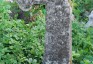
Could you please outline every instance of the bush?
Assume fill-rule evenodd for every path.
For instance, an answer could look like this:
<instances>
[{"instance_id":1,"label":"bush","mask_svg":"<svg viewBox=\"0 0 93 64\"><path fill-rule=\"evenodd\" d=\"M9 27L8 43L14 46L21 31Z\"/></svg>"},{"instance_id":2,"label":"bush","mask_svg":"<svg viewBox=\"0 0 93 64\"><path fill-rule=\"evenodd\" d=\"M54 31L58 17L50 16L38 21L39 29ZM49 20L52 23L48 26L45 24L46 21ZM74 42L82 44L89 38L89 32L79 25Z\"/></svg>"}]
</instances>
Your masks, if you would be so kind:
<instances>
[{"instance_id":1,"label":"bush","mask_svg":"<svg viewBox=\"0 0 93 64\"><path fill-rule=\"evenodd\" d=\"M73 10L73 12L77 20L78 19L79 21L83 21L83 22L88 20L88 17L87 17L89 13L93 10L93 0L71 0L74 2L72 3L74 7Z\"/></svg>"},{"instance_id":2,"label":"bush","mask_svg":"<svg viewBox=\"0 0 93 64\"><path fill-rule=\"evenodd\" d=\"M5 2L3 2L3 0L2 1L0 0L0 64L40 64L42 62L42 58L44 47L44 41L45 25L45 18L43 15L42 18L39 16L37 16L37 21L35 22L33 22L29 24L24 24L24 21L20 20L16 20L10 19L10 17L8 13L10 12L10 5Z\"/></svg>"},{"instance_id":3,"label":"bush","mask_svg":"<svg viewBox=\"0 0 93 64\"><path fill-rule=\"evenodd\" d=\"M72 43L73 47L73 63L76 64L93 64L93 56L92 58L93 52L93 28L91 28L85 29L84 26L85 24L80 23L76 21L77 22L73 22L72 26L73 30L72 29L72 34L73 40L72 38L73 45Z\"/></svg>"}]
</instances>

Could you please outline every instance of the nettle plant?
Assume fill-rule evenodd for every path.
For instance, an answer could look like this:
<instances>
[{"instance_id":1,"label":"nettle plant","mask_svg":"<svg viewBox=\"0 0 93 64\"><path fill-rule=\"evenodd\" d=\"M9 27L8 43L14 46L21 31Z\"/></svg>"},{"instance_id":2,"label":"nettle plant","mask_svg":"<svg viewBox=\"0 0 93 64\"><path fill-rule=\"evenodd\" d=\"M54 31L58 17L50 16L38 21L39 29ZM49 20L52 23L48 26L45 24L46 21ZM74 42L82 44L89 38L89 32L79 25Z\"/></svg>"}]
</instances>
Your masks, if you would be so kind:
<instances>
[{"instance_id":1,"label":"nettle plant","mask_svg":"<svg viewBox=\"0 0 93 64\"><path fill-rule=\"evenodd\" d=\"M72 0L73 2L74 9L73 7L73 12L77 20L78 19L80 21L88 21L88 17L89 13L93 10L93 0Z\"/></svg>"},{"instance_id":2,"label":"nettle plant","mask_svg":"<svg viewBox=\"0 0 93 64\"><path fill-rule=\"evenodd\" d=\"M11 6L12 5L10 5L6 2L5 2L2 0L0 0L0 64L40 64L42 62L42 58L44 46L44 42L45 26L45 18L43 14L42 13L43 17L42 15L43 18L42 18L39 16L37 16L37 18L36 22L33 22L28 24L24 24L24 21L16 19L16 20L10 18L9 14Z\"/></svg>"},{"instance_id":3,"label":"nettle plant","mask_svg":"<svg viewBox=\"0 0 93 64\"><path fill-rule=\"evenodd\" d=\"M74 23L73 21L72 28L72 39L73 37L72 42L73 48L72 46L73 52L73 63L76 64L93 64L93 56L92 58L93 52L93 28L91 28L91 27L86 29L84 26L86 25L81 23L80 23L76 21Z\"/></svg>"}]
</instances>

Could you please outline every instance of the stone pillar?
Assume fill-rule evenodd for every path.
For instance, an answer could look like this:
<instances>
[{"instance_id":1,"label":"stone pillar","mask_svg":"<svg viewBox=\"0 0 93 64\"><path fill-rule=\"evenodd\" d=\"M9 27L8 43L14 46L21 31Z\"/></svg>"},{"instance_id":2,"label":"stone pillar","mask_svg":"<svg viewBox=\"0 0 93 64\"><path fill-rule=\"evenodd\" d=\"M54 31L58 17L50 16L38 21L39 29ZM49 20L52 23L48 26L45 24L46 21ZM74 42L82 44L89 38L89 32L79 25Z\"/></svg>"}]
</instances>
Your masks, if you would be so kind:
<instances>
[{"instance_id":1,"label":"stone pillar","mask_svg":"<svg viewBox=\"0 0 93 64\"><path fill-rule=\"evenodd\" d=\"M71 54L71 20L70 22L71 11L70 4L69 6L68 0L48 0L46 7L47 14L46 17L46 29L45 44L45 52L44 57L43 64L72 64L71 61L72 63Z\"/></svg>"}]
</instances>

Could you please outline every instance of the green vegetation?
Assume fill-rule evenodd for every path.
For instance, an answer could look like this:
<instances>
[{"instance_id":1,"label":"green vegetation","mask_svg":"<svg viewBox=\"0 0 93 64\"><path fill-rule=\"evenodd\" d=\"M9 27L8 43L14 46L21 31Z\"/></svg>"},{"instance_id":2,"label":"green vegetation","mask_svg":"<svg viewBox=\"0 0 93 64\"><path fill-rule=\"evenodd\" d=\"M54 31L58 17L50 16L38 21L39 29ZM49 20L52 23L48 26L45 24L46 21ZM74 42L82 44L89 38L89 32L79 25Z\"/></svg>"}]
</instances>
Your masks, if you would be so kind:
<instances>
[{"instance_id":1,"label":"green vegetation","mask_svg":"<svg viewBox=\"0 0 93 64\"><path fill-rule=\"evenodd\" d=\"M92 57L93 53L93 26L91 29L91 27L87 29L85 27L84 29L85 23L86 22L88 21L88 16L93 9L93 0L72 0L73 2L73 7L74 5L73 9L73 13L75 16L75 20L72 24L72 42L73 48L72 46L73 52L72 51L73 55L73 64L93 64L93 55Z\"/></svg>"},{"instance_id":2,"label":"green vegetation","mask_svg":"<svg viewBox=\"0 0 93 64\"><path fill-rule=\"evenodd\" d=\"M73 4L72 2L73 6L73 12L77 20L78 19L80 23L82 21L85 22L88 20L87 15L88 14L93 10L93 0L72 0Z\"/></svg>"},{"instance_id":3,"label":"green vegetation","mask_svg":"<svg viewBox=\"0 0 93 64\"><path fill-rule=\"evenodd\" d=\"M84 28L84 24L82 24L76 21L77 22L73 22L72 27L73 28L72 31L72 37L73 39L72 40L73 44L72 42L73 48L72 46L73 52L72 51L73 54L73 63L76 64L93 64L93 55L92 57L93 53L93 28L84 29L86 28Z\"/></svg>"},{"instance_id":4,"label":"green vegetation","mask_svg":"<svg viewBox=\"0 0 93 64\"><path fill-rule=\"evenodd\" d=\"M17 19L17 14L15 15L13 19L12 20L9 14L11 9L15 7L16 8L14 5L3 1L4 0L0 0L0 64L41 64L42 60L43 52L44 54L44 44L45 28L45 10L43 6L41 5L38 6L41 8L35 9L35 5L32 10L31 9L32 15L33 15L39 12L40 14L34 17L37 19L33 22L28 23L30 24L26 24L24 23L25 21L21 19ZM91 28L85 29L84 26L85 24L83 23L85 22L89 19L84 15L85 10L86 11L90 12L91 11L93 7L92 2L93 4L92 0L74 0L73 5L74 3L74 7L73 12L75 16L75 20L72 24L72 35L73 53L73 64L93 64L93 35L93 28ZM16 10L14 11L18 12L20 11ZM27 13L29 13L28 11ZM83 22L81 22L82 20Z\"/></svg>"},{"instance_id":5,"label":"green vegetation","mask_svg":"<svg viewBox=\"0 0 93 64\"><path fill-rule=\"evenodd\" d=\"M45 18L43 14L41 19L40 15L39 17L38 15L37 18L36 22L28 23L30 24L24 24L24 21L16 19L17 20L10 19L10 17L8 13L10 12L10 5L2 1L2 3L0 0L0 64L40 64L42 62L42 58L44 47L44 42L45 26Z\"/></svg>"}]
</instances>

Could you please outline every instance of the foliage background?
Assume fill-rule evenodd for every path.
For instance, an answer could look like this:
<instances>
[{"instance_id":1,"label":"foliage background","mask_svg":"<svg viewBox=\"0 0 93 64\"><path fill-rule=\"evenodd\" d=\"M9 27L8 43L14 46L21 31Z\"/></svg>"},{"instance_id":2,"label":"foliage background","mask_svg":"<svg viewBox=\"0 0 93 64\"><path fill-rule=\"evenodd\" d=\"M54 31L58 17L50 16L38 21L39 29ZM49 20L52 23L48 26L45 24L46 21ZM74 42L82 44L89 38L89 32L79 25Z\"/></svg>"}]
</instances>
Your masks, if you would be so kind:
<instances>
[{"instance_id":1,"label":"foliage background","mask_svg":"<svg viewBox=\"0 0 93 64\"><path fill-rule=\"evenodd\" d=\"M44 43L45 25L45 9L43 5L39 5L38 4L39 8L35 8L37 7L35 6L34 5L31 11L27 12L27 14L30 13L32 17L35 14L39 14L35 16L35 20L30 22L31 23L25 24L25 21L23 19L19 19L17 18L18 14L14 15L14 18L11 18L10 14L12 8L13 9L15 10L13 11L18 13L20 11L19 9L15 9L18 6L14 3L12 4L8 2L4 2L3 0L0 0L0 64L41 64L42 60L42 58L44 51ZM93 29L92 27L88 28L89 29L84 28L85 22L87 22L88 18L88 14L93 10L93 0L74 0L72 1L73 7L73 14L75 15L75 19L72 23L72 42L73 48L72 46L73 52L72 51L73 57L73 64L93 64L93 33ZM88 13L85 12L87 11Z\"/></svg>"},{"instance_id":2,"label":"foliage background","mask_svg":"<svg viewBox=\"0 0 93 64\"><path fill-rule=\"evenodd\" d=\"M88 28L88 29L84 27L86 22L88 21L88 17L90 13L93 9L93 0L72 0L73 4L72 2L73 6L73 14L75 15L75 19L73 23L72 24L72 38L73 36L72 42L73 48L72 46L73 52L72 51L73 54L73 64L93 64L93 27Z\"/></svg>"},{"instance_id":3,"label":"foliage background","mask_svg":"<svg viewBox=\"0 0 93 64\"><path fill-rule=\"evenodd\" d=\"M40 64L42 61L43 52L44 48L44 37L43 37L45 33L45 17L43 13L40 14L43 16L37 16L36 19L38 19L34 22L27 24L25 24L23 20L19 19L18 20L15 16L15 19L11 19L11 17L9 15L10 10L11 6L9 3L5 2L4 2L0 0L0 64Z\"/></svg>"}]
</instances>

